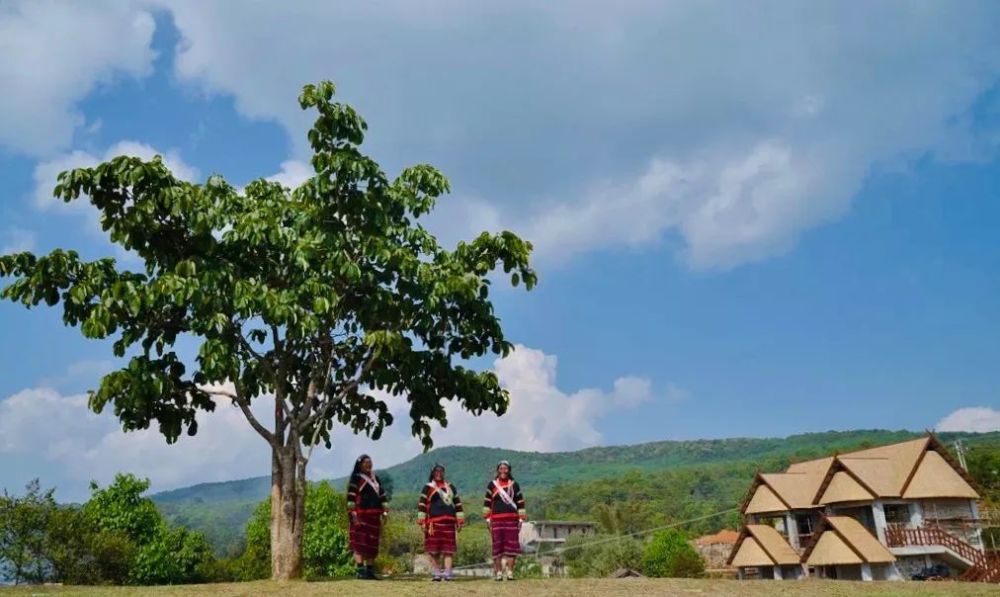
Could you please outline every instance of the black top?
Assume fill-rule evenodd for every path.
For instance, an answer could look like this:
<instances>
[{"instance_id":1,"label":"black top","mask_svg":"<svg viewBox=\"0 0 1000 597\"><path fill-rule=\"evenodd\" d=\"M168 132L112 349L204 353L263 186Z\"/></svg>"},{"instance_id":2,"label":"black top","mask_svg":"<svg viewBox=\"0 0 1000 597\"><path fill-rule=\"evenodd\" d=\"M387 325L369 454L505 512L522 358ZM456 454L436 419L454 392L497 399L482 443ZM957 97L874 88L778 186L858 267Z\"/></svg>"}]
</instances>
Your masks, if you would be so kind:
<instances>
[{"instance_id":1,"label":"black top","mask_svg":"<svg viewBox=\"0 0 1000 597\"><path fill-rule=\"evenodd\" d=\"M353 474L350 480L346 497L348 510L387 510L387 504L388 500L380 480L377 475L371 475L378 486L378 489L360 474Z\"/></svg>"},{"instance_id":2,"label":"black top","mask_svg":"<svg viewBox=\"0 0 1000 597\"><path fill-rule=\"evenodd\" d=\"M498 495L499 491L493 481L487 486L484 501L484 516L490 517L497 516L503 517L516 516L525 517L525 501L518 483L515 481L509 481L509 485L497 480L497 482L505 486L508 493L512 494L513 504L508 504L503 498Z\"/></svg>"},{"instance_id":3,"label":"black top","mask_svg":"<svg viewBox=\"0 0 1000 597\"><path fill-rule=\"evenodd\" d=\"M451 504L447 503L442 495L443 486L432 485L428 483L423 487L418 504L418 519L445 517L455 517L460 518L464 517L463 505L454 484L446 483L451 492ZM437 489L442 486L442 490Z\"/></svg>"}]
</instances>

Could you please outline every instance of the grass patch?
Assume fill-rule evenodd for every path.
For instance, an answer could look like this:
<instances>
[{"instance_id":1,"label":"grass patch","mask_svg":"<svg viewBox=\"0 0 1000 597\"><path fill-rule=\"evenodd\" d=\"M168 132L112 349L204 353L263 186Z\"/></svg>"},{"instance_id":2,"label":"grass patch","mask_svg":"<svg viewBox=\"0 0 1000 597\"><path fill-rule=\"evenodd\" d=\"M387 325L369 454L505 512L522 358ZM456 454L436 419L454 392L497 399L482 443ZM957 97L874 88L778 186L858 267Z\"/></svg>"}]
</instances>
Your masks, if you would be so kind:
<instances>
[{"instance_id":1,"label":"grass patch","mask_svg":"<svg viewBox=\"0 0 1000 597\"><path fill-rule=\"evenodd\" d=\"M950 582L925 583L915 582L858 582L811 580L799 581L759 581L663 579L567 579L521 580L501 585L490 580L460 580L450 584L429 582L423 579L373 582L356 581L279 583L270 581L203 585L144 587L11 587L0 589L0 597L52 596L69 597L134 597L138 596L171 597L244 597L274 595L297 597L314 597L336 595L376 597L384 595L411 597L427 595L437 597L505 594L578 597L582 595L600 595L604 597L628 597L662 595L693 595L800 596L841 597L922 595L927 596L993 596L997 594L997 585Z\"/></svg>"}]
</instances>

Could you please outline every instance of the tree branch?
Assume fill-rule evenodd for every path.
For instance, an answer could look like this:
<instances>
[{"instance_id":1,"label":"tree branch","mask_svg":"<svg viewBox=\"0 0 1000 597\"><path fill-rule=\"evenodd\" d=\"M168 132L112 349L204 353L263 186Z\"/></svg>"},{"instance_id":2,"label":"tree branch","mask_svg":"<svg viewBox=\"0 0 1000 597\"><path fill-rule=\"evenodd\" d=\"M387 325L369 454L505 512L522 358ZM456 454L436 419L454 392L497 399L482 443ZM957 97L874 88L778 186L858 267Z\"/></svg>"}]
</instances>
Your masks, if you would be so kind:
<instances>
[{"instance_id":1,"label":"tree branch","mask_svg":"<svg viewBox=\"0 0 1000 597\"><path fill-rule=\"evenodd\" d=\"M245 417L255 431L265 439L272 446L276 446L276 439L274 434L259 422L250 409L249 402L235 393L219 389L204 389L207 394L227 397L231 399L233 403L239 406Z\"/></svg>"},{"instance_id":2,"label":"tree branch","mask_svg":"<svg viewBox=\"0 0 1000 597\"><path fill-rule=\"evenodd\" d=\"M300 424L300 429L305 429L311 424L315 425L313 432L308 445L309 449L307 458L311 456L312 451L318 441L321 428L319 424L331 407L345 399L348 393L355 389L359 386L361 381L370 370L376 359L376 355L371 353L359 372L357 376L345 385L336 396L330 398L320 405L320 407Z\"/></svg>"}]
</instances>

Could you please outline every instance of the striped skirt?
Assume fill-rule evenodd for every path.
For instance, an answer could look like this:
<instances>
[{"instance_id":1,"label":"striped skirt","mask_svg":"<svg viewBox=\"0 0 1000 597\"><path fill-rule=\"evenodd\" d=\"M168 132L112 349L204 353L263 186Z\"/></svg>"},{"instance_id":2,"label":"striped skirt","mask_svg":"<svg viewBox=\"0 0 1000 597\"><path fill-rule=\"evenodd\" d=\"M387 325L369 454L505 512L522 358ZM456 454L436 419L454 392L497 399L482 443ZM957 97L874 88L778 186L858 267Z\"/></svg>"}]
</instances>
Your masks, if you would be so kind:
<instances>
[{"instance_id":1,"label":"striped skirt","mask_svg":"<svg viewBox=\"0 0 1000 597\"><path fill-rule=\"evenodd\" d=\"M453 555L456 551L456 521L452 519L433 520L429 524L433 529L433 533L425 532L424 548L426 553L431 554L435 554Z\"/></svg>"},{"instance_id":2,"label":"striped skirt","mask_svg":"<svg viewBox=\"0 0 1000 597\"><path fill-rule=\"evenodd\" d=\"M355 520L351 523L349 531L349 544L351 551L360 555L367 560L377 557L379 551L382 517L380 512L362 512L357 514Z\"/></svg>"},{"instance_id":3,"label":"striped skirt","mask_svg":"<svg viewBox=\"0 0 1000 597\"><path fill-rule=\"evenodd\" d=\"M519 540L519 520L516 518L503 518L491 520L492 553L494 558L498 558L506 556L515 556L521 554L521 548Z\"/></svg>"}]
</instances>

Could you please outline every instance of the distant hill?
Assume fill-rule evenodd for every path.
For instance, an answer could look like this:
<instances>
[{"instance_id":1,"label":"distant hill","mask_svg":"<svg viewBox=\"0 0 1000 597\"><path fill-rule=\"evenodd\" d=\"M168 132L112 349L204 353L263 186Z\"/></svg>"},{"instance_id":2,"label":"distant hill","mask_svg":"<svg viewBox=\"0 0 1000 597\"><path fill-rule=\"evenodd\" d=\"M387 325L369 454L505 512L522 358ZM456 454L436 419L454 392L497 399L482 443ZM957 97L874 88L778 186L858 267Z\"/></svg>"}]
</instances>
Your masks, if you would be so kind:
<instances>
[{"instance_id":1,"label":"distant hill","mask_svg":"<svg viewBox=\"0 0 1000 597\"><path fill-rule=\"evenodd\" d=\"M386 469L393 479L396 495L414 495L426 481L428 472L435 462L446 464L450 478L464 495L478 497L492 475L497 461L504 459L511 461L515 476L528 492L538 495L558 484L583 482L618 476L630 471L647 472L677 470L719 465L744 465L725 469L742 476L756 467L775 471L794 461L919 437L921 433L908 431L857 430L800 434L784 438L733 438L712 440L662 441L635 445L598 447L572 452L547 453L527 452L480 447L447 447L436 449ZM156 494L153 498L171 521L205 532L221 552L238 543L254 506L269 495L269 476L234 481L201 484ZM983 441L1000 442L1000 432L986 434L944 433L939 436L946 444L960 438L971 445ZM749 485L751 478L733 480L730 485ZM397 502L396 507L409 510L414 504ZM345 479L332 480L337 488L343 488Z\"/></svg>"}]
</instances>

